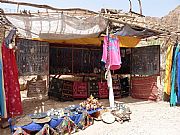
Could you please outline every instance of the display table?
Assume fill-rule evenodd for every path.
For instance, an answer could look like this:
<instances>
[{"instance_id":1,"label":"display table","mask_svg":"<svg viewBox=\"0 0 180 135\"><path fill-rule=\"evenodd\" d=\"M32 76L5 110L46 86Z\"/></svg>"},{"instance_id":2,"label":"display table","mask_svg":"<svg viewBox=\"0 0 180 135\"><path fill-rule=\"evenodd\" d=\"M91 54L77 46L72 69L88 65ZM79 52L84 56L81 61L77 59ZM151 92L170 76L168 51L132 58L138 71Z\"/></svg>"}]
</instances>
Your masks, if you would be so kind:
<instances>
[{"instance_id":1,"label":"display table","mask_svg":"<svg viewBox=\"0 0 180 135\"><path fill-rule=\"evenodd\" d=\"M61 118L57 119L51 118L51 120L47 123L39 124L38 124L34 122L31 123L27 125L21 126L21 128L32 132L35 131L40 131L43 127L45 124L48 124L50 127L55 128L62 122L63 118L62 116ZM68 117L77 125L80 121L83 115L84 114L75 114ZM14 129L18 127L16 125L12 125L13 118L12 120L11 117L8 121L10 125L11 132L14 132ZM102 109L97 109L95 110L88 111L86 112L90 115Z\"/></svg>"}]
</instances>

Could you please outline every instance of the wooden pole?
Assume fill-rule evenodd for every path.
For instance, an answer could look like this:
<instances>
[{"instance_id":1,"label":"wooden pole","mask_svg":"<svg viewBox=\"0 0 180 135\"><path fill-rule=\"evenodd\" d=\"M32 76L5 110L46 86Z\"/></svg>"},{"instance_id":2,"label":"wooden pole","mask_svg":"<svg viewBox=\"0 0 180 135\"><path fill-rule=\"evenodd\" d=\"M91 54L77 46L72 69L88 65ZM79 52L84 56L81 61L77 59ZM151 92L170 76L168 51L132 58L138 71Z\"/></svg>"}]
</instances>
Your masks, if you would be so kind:
<instances>
[{"instance_id":1,"label":"wooden pole","mask_svg":"<svg viewBox=\"0 0 180 135\"><path fill-rule=\"evenodd\" d=\"M140 11L140 15L142 15L142 7L141 0L138 0L139 4Z\"/></svg>"},{"instance_id":2,"label":"wooden pole","mask_svg":"<svg viewBox=\"0 0 180 135\"><path fill-rule=\"evenodd\" d=\"M129 0L130 7L129 12L132 12L132 4L131 0Z\"/></svg>"},{"instance_id":3,"label":"wooden pole","mask_svg":"<svg viewBox=\"0 0 180 135\"><path fill-rule=\"evenodd\" d=\"M19 12L19 3L17 7L17 12Z\"/></svg>"},{"instance_id":4,"label":"wooden pole","mask_svg":"<svg viewBox=\"0 0 180 135\"><path fill-rule=\"evenodd\" d=\"M72 50L72 64L71 62L72 66L71 64L72 68L72 74L74 74L74 45L71 46Z\"/></svg>"}]
</instances>

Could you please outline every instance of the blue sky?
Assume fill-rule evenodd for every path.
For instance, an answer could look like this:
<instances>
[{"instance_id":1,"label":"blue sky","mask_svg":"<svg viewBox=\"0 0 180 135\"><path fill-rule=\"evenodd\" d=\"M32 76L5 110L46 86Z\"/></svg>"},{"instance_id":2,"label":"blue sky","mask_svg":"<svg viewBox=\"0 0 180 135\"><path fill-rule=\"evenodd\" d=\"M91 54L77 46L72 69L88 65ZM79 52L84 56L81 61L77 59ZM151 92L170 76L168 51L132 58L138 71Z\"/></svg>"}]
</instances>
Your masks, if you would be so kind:
<instances>
[{"instance_id":1,"label":"blue sky","mask_svg":"<svg viewBox=\"0 0 180 135\"><path fill-rule=\"evenodd\" d=\"M33 3L40 4L45 4L56 7L61 8L83 8L95 11L99 11L102 8L106 8L121 9L124 11L129 11L129 0L13 0L16 1L20 1ZM180 5L180 0L140 0L142 1L143 13L146 16L154 16L161 17L168 14L169 12L179 5ZM11 11L15 11L17 7L18 6L8 4L4 4L0 3L0 7L4 9L11 9ZM139 12L139 9L138 0L131 0L132 2L133 7L133 11L138 12ZM25 9L27 9L27 7L21 6L20 7L20 8ZM37 11L37 9L33 8L29 8L32 10Z\"/></svg>"}]
</instances>

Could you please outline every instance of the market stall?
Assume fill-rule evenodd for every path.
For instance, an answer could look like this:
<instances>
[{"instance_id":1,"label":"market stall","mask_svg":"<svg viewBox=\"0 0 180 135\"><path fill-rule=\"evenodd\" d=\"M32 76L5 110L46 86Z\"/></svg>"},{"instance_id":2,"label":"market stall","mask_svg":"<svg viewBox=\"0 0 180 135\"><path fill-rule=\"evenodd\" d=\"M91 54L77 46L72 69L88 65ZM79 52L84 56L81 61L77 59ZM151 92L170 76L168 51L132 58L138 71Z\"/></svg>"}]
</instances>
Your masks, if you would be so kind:
<instances>
[{"instance_id":1,"label":"market stall","mask_svg":"<svg viewBox=\"0 0 180 135\"><path fill-rule=\"evenodd\" d=\"M132 95L137 95L135 86L132 79L140 76L159 75L159 61L160 55L158 46L147 47L139 49L134 48L139 43L142 38L147 38L153 35L159 34L159 32L137 25L126 23L122 26L119 20L115 21L112 16L109 20L107 17L108 15L105 10L101 10L101 15L94 12L81 10L77 13L78 10L74 9L66 12L49 12L46 14L42 13L35 14L28 16L7 15L7 18L18 28L20 33L29 39L17 38L16 43L19 50L17 53L17 59L20 76L33 75L49 76L46 82L49 87L49 97L57 98L63 101L71 100L79 98L86 98L92 94L94 96L98 98L107 98L109 94L107 91L109 87L103 74L107 68L103 66L102 58L103 46L105 42L105 36L110 41L111 38L117 39L120 49L121 68L116 70L112 69L112 73L114 94L116 98ZM45 90L41 91L43 83L35 82L29 85L28 86L28 91L36 91L33 95L40 95L35 93L46 93ZM143 93L138 96L133 97L140 98L150 99L152 93L157 97L157 89L154 94L150 88L150 92L146 91L147 96L143 97ZM62 79L62 75L71 75L71 78ZM122 15L121 13L113 12L111 16L118 15ZM149 58L150 52L155 52L153 57ZM138 16L132 16L139 18L143 16L136 15ZM141 54L142 49L146 53ZM70 11L74 16L69 15ZM109 14L113 11L108 10ZM147 59L139 59L143 57ZM37 87L38 88L29 87L31 86ZM84 18L79 18L80 15ZM28 22L30 23L24 23L24 21ZM107 29L110 32L106 32Z\"/></svg>"},{"instance_id":2,"label":"market stall","mask_svg":"<svg viewBox=\"0 0 180 135\"><path fill-rule=\"evenodd\" d=\"M150 74L151 75L159 75L159 46L155 46L143 48L135 48L142 38L147 38L153 35L157 35L160 33L149 28L128 23L128 21L124 23L118 19L110 18L111 12L109 10L107 14L103 9L100 14L86 10L81 10L77 13L78 9L74 9L64 12L57 12L35 13L33 14L29 13L13 15L13 14L5 15L11 24L10 29L15 26L20 34L16 38L16 56L19 73L20 76L38 76L27 82L29 96L39 96L39 94L46 94L46 88L49 88L48 92L48 96L63 101L67 101L77 99L84 99L88 98L87 102L83 102L80 106L76 107L77 110L73 112L63 113L55 120L48 116L48 112L45 113L28 115L28 123L18 126L12 124L13 119L10 119L12 133L13 132L20 129L34 131L38 131L47 127L55 128L59 125L59 130L63 129L61 123L66 122L66 128L70 128L68 132L72 132L71 128L71 124L75 127L80 123L79 118L84 116L81 109L86 111L85 117L83 123L87 123L87 126L93 124L86 121L92 118L89 115L93 114L104 108L98 104L97 99L95 99L96 103L91 104L92 97L99 98L109 98L110 104L109 113L104 113L105 122L111 123L117 120L122 122L122 120L130 119L129 114L131 113L129 109L120 103L115 107L114 97L117 98L125 97L131 95L137 98L141 98L150 99L152 94L154 94L153 100L157 98L157 89L153 88L149 90L146 89L138 93L140 89L144 89L140 86L136 86L139 82L143 81L150 87L155 85L156 88L155 79L147 79ZM123 20L124 14L116 12L111 16L115 16L119 15L121 20ZM20 111L16 114L18 115L22 113L20 105L14 111ZM126 18L134 19L136 16L131 14ZM45 84L42 76L48 76ZM41 120L33 121L33 115L37 120L38 116ZM16 115L12 112L10 117L14 117ZM17 96L18 103L20 104L19 95ZM151 83L145 82L145 78ZM14 80L17 80L17 73L16 75ZM138 19L142 16L137 15ZM144 79L141 80L140 80L143 75ZM69 11L72 15L69 15ZM18 92L16 93L20 93L18 88ZM46 118L45 120L40 118ZM5 86L10 86L10 84Z\"/></svg>"}]
</instances>

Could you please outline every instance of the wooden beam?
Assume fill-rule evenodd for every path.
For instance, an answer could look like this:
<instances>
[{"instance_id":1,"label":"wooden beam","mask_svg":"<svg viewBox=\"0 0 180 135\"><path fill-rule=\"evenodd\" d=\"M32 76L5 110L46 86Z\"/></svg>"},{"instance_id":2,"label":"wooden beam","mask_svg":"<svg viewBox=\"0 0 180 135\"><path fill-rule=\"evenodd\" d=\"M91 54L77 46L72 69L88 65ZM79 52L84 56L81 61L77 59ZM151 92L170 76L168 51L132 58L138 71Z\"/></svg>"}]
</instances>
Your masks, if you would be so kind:
<instances>
[{"instance_id":1,"label":"wooden beam","mask_svg":"<svg viewBox=\"0 0 180 135\"><path fill-rule=\"evenodd\" d=\"M122 17L131 18L136 18L133 16L122 14L110 14L102 13L100 14L104 16L115 17L120 17L118 18Z\"/></svg>"},{"instance_id":2,"label":"wooden beam","mask_svg":"<svg viewBox=\"0 0 180 135\"><path fill-rule=\"evenodd\" d=\"M47 12L49 13L45 12L34 13L36 12L32 13L29 14L27 13L28 14L18 13L3 13L3 15L8 15L9 16L13 15L22 16L26 16L30 17L39 16L39 14L44 15L44 16L47 15L51 15L60 13L62 12ZM92 16L92 14L86 13L78 13L68 12L64 12L62 13L66 15L79 16L84 16L85 17Z\"/></svg>"},{"instance_id":3,"label":"wooden beam","mask_svg":"<svg viewBox=\"0 0 180 135\"><path fill-rule=\"evenodd\" d=\"M124 22L120 20L118 20L111 18L105 18L113 22L123 24L129 24L131 26L135 26L141 28L150 30L155 33L159 34L165 32L161 30L155 30L150 28L146 28L136 24L131 24L127 22ZM138 23L138 22L137 21L137 23Z\"/></svg>"},{"instance_id":4,"label":"wooden beam","mask_svg":"<svg viewBox=\"0 0 180 135\"><path fill-rule=\"evenodd\" d=\"M99 14L97 12L91 11L86 9L76 8L63 9L52 7L48 5L33 4L32 3L20 2L9 1L5 0L1 0L0 3L12 4L19 5L29 6L38 8L42 8L54 10L61 11L72 11L77 10L91 13L95 14Z\"/></svg>"},{"instance_id":5,"label":"wooden beam","mask_svg":"<svg viewBox=\"0 0 180 135\"><path fill-rule=\"evenodd\" d=\"M3 15L9 15L7 16L13 15L14 16L15 15L20 16L24 16L33 17L35 15L28 14L16 13L3 13Z\"/></svg>"}]
</instances>

